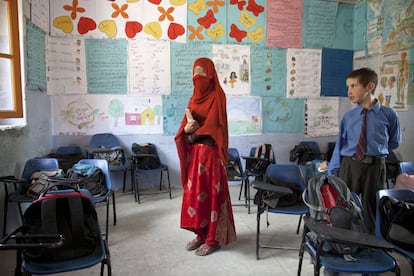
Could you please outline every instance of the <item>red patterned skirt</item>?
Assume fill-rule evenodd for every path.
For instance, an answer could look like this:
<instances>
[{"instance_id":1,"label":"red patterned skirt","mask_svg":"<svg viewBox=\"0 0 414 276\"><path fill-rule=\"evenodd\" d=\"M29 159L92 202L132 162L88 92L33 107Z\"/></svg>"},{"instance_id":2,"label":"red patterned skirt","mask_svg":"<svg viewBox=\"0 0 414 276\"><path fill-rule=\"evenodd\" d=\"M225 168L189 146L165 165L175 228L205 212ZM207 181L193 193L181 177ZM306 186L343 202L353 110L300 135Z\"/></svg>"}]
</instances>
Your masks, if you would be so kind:
<instances>
[{"instance_id":1,"label":"red patterned skirt","mask_svg":"<svg viewBox=\"0 0 414 276\"><path fill-rule=\"evenodd\" d=\"M221 244L225 245L236 240L236 234L227 178L226 169L226 165L217 157L219 156L217 146L212 146L200 144L190 145L189 154L190 158L188 166L188 181L183 186L183 194L181 214L181 228L192 231L204 237L207 244Z\"/></svg>"}]
</instances>

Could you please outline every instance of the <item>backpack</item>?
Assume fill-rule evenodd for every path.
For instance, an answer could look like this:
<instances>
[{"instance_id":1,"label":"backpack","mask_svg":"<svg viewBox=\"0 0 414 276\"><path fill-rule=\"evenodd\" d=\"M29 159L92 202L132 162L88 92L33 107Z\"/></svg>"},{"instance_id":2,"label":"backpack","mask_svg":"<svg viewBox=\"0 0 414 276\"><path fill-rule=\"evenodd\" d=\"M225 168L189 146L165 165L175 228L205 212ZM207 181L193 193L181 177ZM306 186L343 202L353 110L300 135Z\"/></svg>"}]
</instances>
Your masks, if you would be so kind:
<instances>
[{"instance_id":1,"label":"backpack","mask_svg":"<svg viewBox=\"0 0 414 276\"><path fill-rule=\"evenodd\" d=\"M311 149L308 145L304 145L301 144L297 145L296 145L291 149L289 158L290 162L295 162L297 159L297 164L304 165L307 161L311 161L314 160L314 155Z\"/></svg>"},{"instance_id":2,"label":"backpack","mask_svg":"<svg viewBox=\"0 0 414 276\"><path fill-rule=\"evenodd\" d=\"M90 192L92 196L99 196L103 195L107 193L107 189L105 181L105 176L102 170L94 165L77 163L72 166L72 168L67 171L66 176L69 179L74 181L76 188L81 189L86 189Z\"/></svg>"},{"instance_id":3,"label":"backpack","mask_svg":"<svg viewBox=\"0 0 414 276\"><path fill-rule=\"evenodd\" d=\"M259 175L264 175L267 167L270 163L274 163L275 162L274 157L274 153L273 146L270 144L260 144L255 150L253 157L256 158L261 158L259 159L245 159L249 162L246 165L249 171ZM259 179L260 181L260 176Z\"/></svg>"},{"instance_id":4,"label":"backpack","mask_svg":"<svg viewBox=\"0 0 414 276\"><path fill-rule=\"evenodd\" d=\"M258 193L262 193L261 195L263 203L270 208L292 206L296 205L301 202L301 192L295 183L291 183L268 177L265 177L264 181L269 184L288 188L292 190L292 194L285 195L285 194L281 195L278 192L260 190L255 193L254 202L256 205L260 204L259 198L260 194Z\"/></svg>"},{"instance_id":5,"label":"backpack","mask_svg":"<svg viewBox=\"0 0 414 276\"><path fill-rule=\"evenodd\" d=\"M310 217L318 221L323 221L332 226L346 229L356 231L367 233L367 230L364 224L361 208L354 198L345 182L336 176L324 176L316 177L310 179L307 187L303 193L303 201L309 208L309 213ZM352 255L359 252L360 248L356 246L341 243L331 242L325 242L324 250L332 252L344 257L348 261L354 261L355 259ZM315 239L315 243L319 242Z\"/></svg>"},{"instance_id":6,"label":"backpack","mask_svg":"<svg viewBox=\"0 0 414 276\"><path fill-rule=\"evenodd\" d=\"M381 221L381 234L387 241L396 245L408 251L414 251L414 226L413 222L414 218L414 200L406 201L400 200L391 196L383 196L379 201L379 209Z\"/></svg>"},{"instance_id":7,"label":"backpack","mask_svg":"<svg viewBox=\"0 0 414 276\"><path fill-rule=\"evenodd\" d=\"M137 169L148 170L155 169L159 168L161 165L156 148L155 144L147 143L141 144L133 143L131 149L134 155L133 155L132 159Z\"/></svg>"},{"instance_id":8,"label":"backpack","mask_svg":"<svg viewBox=\"0 0 414 276\"><path fill-rule=\"evenodd\" d=\"M103 159L108 161L108 165L111 166L122 166L123 164L124 156L124 152L121 146L116 146L109 148L107 148L103 146L99 146L98 149L104 149L100 153L99 150L93 152L93 158L96 159Z\"/></svg>"},{"instance_id":9,"label":"backpack","mask_svg":"<svg viewBox=\"0 0 414 276\"><path fill-rule=\"evenodd\" d=\"M62 169L51 169L47 170L41 170L33 172L28 181L28 182L27 186L23 188L24 190L25 195L34 198L38 198L40 194L46 191L53 182L52 180L56 180L63 179L64 175L64 173Z\"/></svg>"},{"instance_id":10,"label":"backpack","mask_svg":"<svg viewBox=\"0 0 414 276\"><path fill-rule=\"evenodd\" d=\"M97 215L94 207L88 196L83 192L76 190L71 191L48 193L43 194L28 207L23 216L23 233L28 235L29 239L23 241L29 243L38 243L39 239L31 241L29 235L48 234L58 234L63 235L63 243L61 247L57 248L48 248L30 247L23 250L23 254L27 260L46 262L66 261L75 258L91 254L97 248L99 235ZM51 240L44 240L47 242Z\"/></svg>"}]
</instances>

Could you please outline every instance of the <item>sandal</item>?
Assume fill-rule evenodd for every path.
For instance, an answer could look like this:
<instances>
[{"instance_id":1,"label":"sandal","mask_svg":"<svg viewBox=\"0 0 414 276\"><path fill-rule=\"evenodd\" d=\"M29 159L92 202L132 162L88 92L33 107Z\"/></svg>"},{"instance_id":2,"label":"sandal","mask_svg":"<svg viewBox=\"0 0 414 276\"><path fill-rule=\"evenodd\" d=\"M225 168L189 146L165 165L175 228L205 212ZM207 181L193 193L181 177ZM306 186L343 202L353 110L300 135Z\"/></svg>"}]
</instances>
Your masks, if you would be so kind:
<instances>
[{"instance_id":1,"label":"sandal","mask_svg":"<svg viewBox=\"0 0 414 276\"><path fill-rule=\"evenodd\" d=\"M214 252L220 249L220 246L211 247L205 244L203 244L196 250L195 254L199 256L206 256L213 253Z\"/></svg>"},{"instance_id":2,"label":"sandal","mask_svg":"<svg viewBox=\"0 0 414 276\"><path fill-rule=\"evenodd\" d=\"M204 241L200 240L197 240L195 237L192 241L188 242L186 246L185 245L185 249L188 251L191 251L196 249L200 247L203 243L204 245Z\"/></svg>"}]
</instances>

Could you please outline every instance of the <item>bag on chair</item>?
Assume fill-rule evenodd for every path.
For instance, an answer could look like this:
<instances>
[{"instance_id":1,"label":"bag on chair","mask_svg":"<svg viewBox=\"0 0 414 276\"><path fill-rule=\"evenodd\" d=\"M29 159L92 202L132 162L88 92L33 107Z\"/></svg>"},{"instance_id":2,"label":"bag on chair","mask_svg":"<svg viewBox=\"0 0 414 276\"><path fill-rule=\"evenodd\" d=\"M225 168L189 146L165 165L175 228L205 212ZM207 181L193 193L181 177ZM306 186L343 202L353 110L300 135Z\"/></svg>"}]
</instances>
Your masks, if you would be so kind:
<instances>
[{"instance_id":1,"label":"bag on chair","mask_svg":"<svg viewBox=\"0 0 414 276\"><path fill-rule=\"evenodd\" d=\"M310 179L308 185L303 194L303 201L309 208L310 217L316 220L325 222L329 225L340 228L367 233L367 230L364 224L361 208L358 206L345 182L336 176L324 176L316 177ZM334 252L343 257L348 261L354 261L355 259L352 255L359 252L360 248L358 246L350 245L334 242L326 242L324 250Z\"/></svg>"},{"instance_id":2,"label":"bag on chair","mask_svg":"<svg viewBox=\"0 0 414 276\"><path fill-rule=\"evenodd\" d=\"M29 235L32 234L62 234L64 239L62 246L58 248L28 248L23 251L24 257L34 261L45 262L67 261L74 258L91 254L96 248L98 241L98 222L95 208L86 194L77 190L62 193L58 192L51 193L47 191L43 194L28 207L24 214L23 219L24 232Z\"/></svg>"}]
</instances>

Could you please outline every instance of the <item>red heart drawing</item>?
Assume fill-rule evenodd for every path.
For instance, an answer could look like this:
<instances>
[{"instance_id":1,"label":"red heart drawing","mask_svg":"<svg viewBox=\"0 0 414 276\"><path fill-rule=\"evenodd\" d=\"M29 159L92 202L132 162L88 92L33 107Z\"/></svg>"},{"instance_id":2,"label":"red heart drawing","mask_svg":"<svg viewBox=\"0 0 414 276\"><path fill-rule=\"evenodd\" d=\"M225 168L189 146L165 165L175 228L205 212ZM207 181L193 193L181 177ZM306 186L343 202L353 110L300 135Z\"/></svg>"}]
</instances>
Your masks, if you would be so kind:
<instances>
[{"instance_id":1,"label":"red heart drawing","mask_svg":"<svg viewBox=\"0 0 414 276\"><path fill-rule=\"evenodd\" d=\"M183 26L179 24L175 23L171 23L168 28L168 37L173 40L177 38L179 36L183 35L185 32L185 30Z\"/></svg>"},{"instance_id":2,"label":"red heart drawing","mask_svg":"<svg viewBox=\"0 0 414 276\"><path fill-rule=\"evenodd\" d=\"M86 34L89 31L96 29L97 26L94 20L90 18L84 17L80 17L77 28L78 29L78 33L84 35L82 34Z\"/></svg>"},{"instance_id":3,"label":"red heart drawing","mask_svg":"<svg viewBox=\"0 0 414 276\"><path fill-rule=\"evenodd\" d=\"M135 37L137 33L141 32L143 28L142 24L136 21L128 21L130 22L126 22L125 29L126 36L129 38L133 38Z\"/></svg>"},{"instance_id":4,"label":"red heart drawing","mask_svg":"<svg viewBox=\"0 0 414 276\"><path fill-rule=\"evenodd\" d=\"M153 4L158 5L163 1L161 0L149 0L147 1Z\"/></svg>"}]
</instances>

